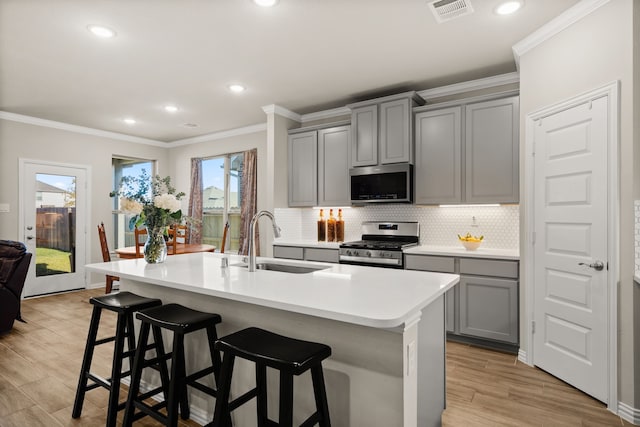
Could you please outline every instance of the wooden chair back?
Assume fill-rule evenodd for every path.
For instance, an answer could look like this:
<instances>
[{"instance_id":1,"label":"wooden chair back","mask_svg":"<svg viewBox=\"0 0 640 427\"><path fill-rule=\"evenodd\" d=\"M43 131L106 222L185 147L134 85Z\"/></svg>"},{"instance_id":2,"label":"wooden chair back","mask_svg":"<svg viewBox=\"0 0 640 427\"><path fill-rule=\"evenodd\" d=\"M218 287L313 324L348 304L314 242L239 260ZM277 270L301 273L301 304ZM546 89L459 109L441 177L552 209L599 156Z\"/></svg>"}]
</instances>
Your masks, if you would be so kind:
<instances>
[{"instance_id":1,"label":"wooden chair back","mask_svg":"<svg viewBox=\"0 0 640 427\"><path fill-rule=\"evenodd\" d=\"M175 255L177 250L178 245L183 245L189 243L189 226L185 225L178 224L170 226L168 233L169 239L167 243L167 248L169 253Z\"/></svg>"},{"instance_id":2,"label":"wooden chair back","mask_svg":"<svg viewBox=\"0 0 640 427\"><path fill-rule=\"evenodd\" d=\"M147 237L147 228L141 228L135 227L134 232L135 240L136 258L140 258L144 257L143 248L145 244Z\"/></svg>"},{"instance_id":3,"label":"wooden chair back","mask_svg":"<svg viewBox=\"0 0 640 427\"><path fill-rule=\"evenodd\" d=\"M110 254L106 237L106 234L103 221L97 226L103 260L105 262L110 262L111 260ZM111 293L113 286L113 281L118 281L121 279L117 276L106 275L105 293Z\"/></svg>"},{"instance_id":4,"label":"wooden chair back","mask_svg":"<svg viewBox=\"0 0 640 427\"><path fill-rule=\"evenodd\" d=\"M222 239L220 252L223 253L224 253L227 239L228 231L230 226L228 221L227 221L224 227L223 235Z\"/></svg>"}]
</instances>

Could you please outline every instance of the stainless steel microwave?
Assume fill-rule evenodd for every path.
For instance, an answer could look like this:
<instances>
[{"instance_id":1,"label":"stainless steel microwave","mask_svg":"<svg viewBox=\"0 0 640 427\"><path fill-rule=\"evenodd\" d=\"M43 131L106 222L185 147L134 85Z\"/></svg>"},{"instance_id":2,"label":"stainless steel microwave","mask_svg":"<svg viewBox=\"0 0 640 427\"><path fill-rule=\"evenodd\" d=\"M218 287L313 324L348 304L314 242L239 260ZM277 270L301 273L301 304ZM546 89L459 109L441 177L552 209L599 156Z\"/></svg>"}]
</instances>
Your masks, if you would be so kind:
<instances>
[{"instance_id":1,"label":"stainless steel microwave","mask_svg":"<svg viewBox=\"0 0 640 427\"><path fill-rule=\"evenodd\" d=\"M352 204L377 203L411 203L413 200L413 166L409 164L392 164L367 167L359 167L350 169L350 180L351 200Z\"/></svg>"}]
</instances>

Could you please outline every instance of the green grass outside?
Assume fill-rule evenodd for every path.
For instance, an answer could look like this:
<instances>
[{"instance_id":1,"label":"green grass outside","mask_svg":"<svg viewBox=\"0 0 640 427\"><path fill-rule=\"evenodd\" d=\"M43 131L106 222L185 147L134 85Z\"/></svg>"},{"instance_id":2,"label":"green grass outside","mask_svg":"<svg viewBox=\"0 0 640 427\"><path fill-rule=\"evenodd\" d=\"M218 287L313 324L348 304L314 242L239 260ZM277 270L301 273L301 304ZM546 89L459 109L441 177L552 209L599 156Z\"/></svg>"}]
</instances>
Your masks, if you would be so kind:
<instances>
[{"instance_id":1,"label":"green grass outside","mask_svg":"<svg viewBox=\"0 0 640 427\"><path fill-rule=\"evenodd\" d=\"M67 252L59 250L46 248L36 248L36 276L40 276L58 274L71 273L70 252Z\"/></svg>"}]
</instances>

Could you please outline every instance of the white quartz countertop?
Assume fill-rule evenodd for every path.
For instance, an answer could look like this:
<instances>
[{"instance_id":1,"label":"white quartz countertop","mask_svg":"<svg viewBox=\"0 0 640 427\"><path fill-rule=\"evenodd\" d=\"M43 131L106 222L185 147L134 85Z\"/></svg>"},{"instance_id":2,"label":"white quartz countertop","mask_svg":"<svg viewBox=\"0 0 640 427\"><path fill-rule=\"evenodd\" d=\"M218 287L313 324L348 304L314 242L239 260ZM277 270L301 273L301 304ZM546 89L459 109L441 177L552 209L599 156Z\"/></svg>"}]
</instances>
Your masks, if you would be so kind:
<instances>
[{"instance_id":1,"label":"white quartz countertop","mask_svg":"<svg viewBox=\"0 0 640 427\"><path fill-rule=\"evenodd\" d=\"M451 247L445 246L423 245L403 250L404 254L427 255L452 256L459 257L487 258L494 259L519 260L519 250L493 249L480 247L473 251L467 250L460 245Z\"/></svg>"},{"instance_id":2,"label":"white quartz countertop","mask_svg":"<svg viewBox=\"0 0 640 427\"><path fill-rule=\"evenodd\" d=\"M393 328L413 319L420 310L435 300L459 281L459 275L404 270L263 258L258 258L258 262L271 261L281 264L319 266L327 267L326 269L304 274L298 274L261 270L251 273L244 267L233 265L241 263L241 256L215 253L196 253L168 257L163 264L148 264L142 259L131 259L86 265L88 271L114 275L127 279L238 301L365 326L380 328ZM221 258L229 258L229 267L221 268Z\"/></svg>"},{"instance_id":3,"label":"white quartz countertop","mask_svg":"<svg viewBox=\"0 0 640 427\"><path fill-rule=\"evenodd\" d=\"M305 247L325 249L339 249L340 242L320 242L313 240L295 240L279 239L275 239L273 243L274 246L284 246Z\"/></svg>"}]
</instances>

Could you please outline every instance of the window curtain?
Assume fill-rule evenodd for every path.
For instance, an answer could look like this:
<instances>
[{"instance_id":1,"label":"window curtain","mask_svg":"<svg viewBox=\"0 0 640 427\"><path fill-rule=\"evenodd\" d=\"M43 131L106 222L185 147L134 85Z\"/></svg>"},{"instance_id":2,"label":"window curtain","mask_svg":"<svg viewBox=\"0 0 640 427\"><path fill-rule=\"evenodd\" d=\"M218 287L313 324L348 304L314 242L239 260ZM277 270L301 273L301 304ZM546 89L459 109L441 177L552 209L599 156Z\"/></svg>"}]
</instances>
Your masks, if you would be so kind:
<instances>
[{"instance_id":1,"label":"window curtain","mask_svg":"<svg viewBox=\"0 0 640 427\"><path fill-rule=\"evenodd\" d=\"M243 172L242 183L242 192L240 225L239 248L238 253L242 255L247 255L248 251L250 236L249 229L251 220L257 212L257 148L244 152ZM256 241L259 241L259 236L257 224L256 225L255 233ZM259 245L255 245L256 255L260 255L259 250Z\"/></svg>"},{"instance_id":2,"label":"window curtain","mask_svg":"<svg viewBox=\"0 0 640 427\"><path fill-rule=\"evenodd\" d=\"M198 244L202 243L203 204L202 201L203 190L202 175L202 159L198 158L191 158L191 177L190 192L188 214L192 220L190 226L191 226L189 243Z\"/></svg>"}]
</instances>

